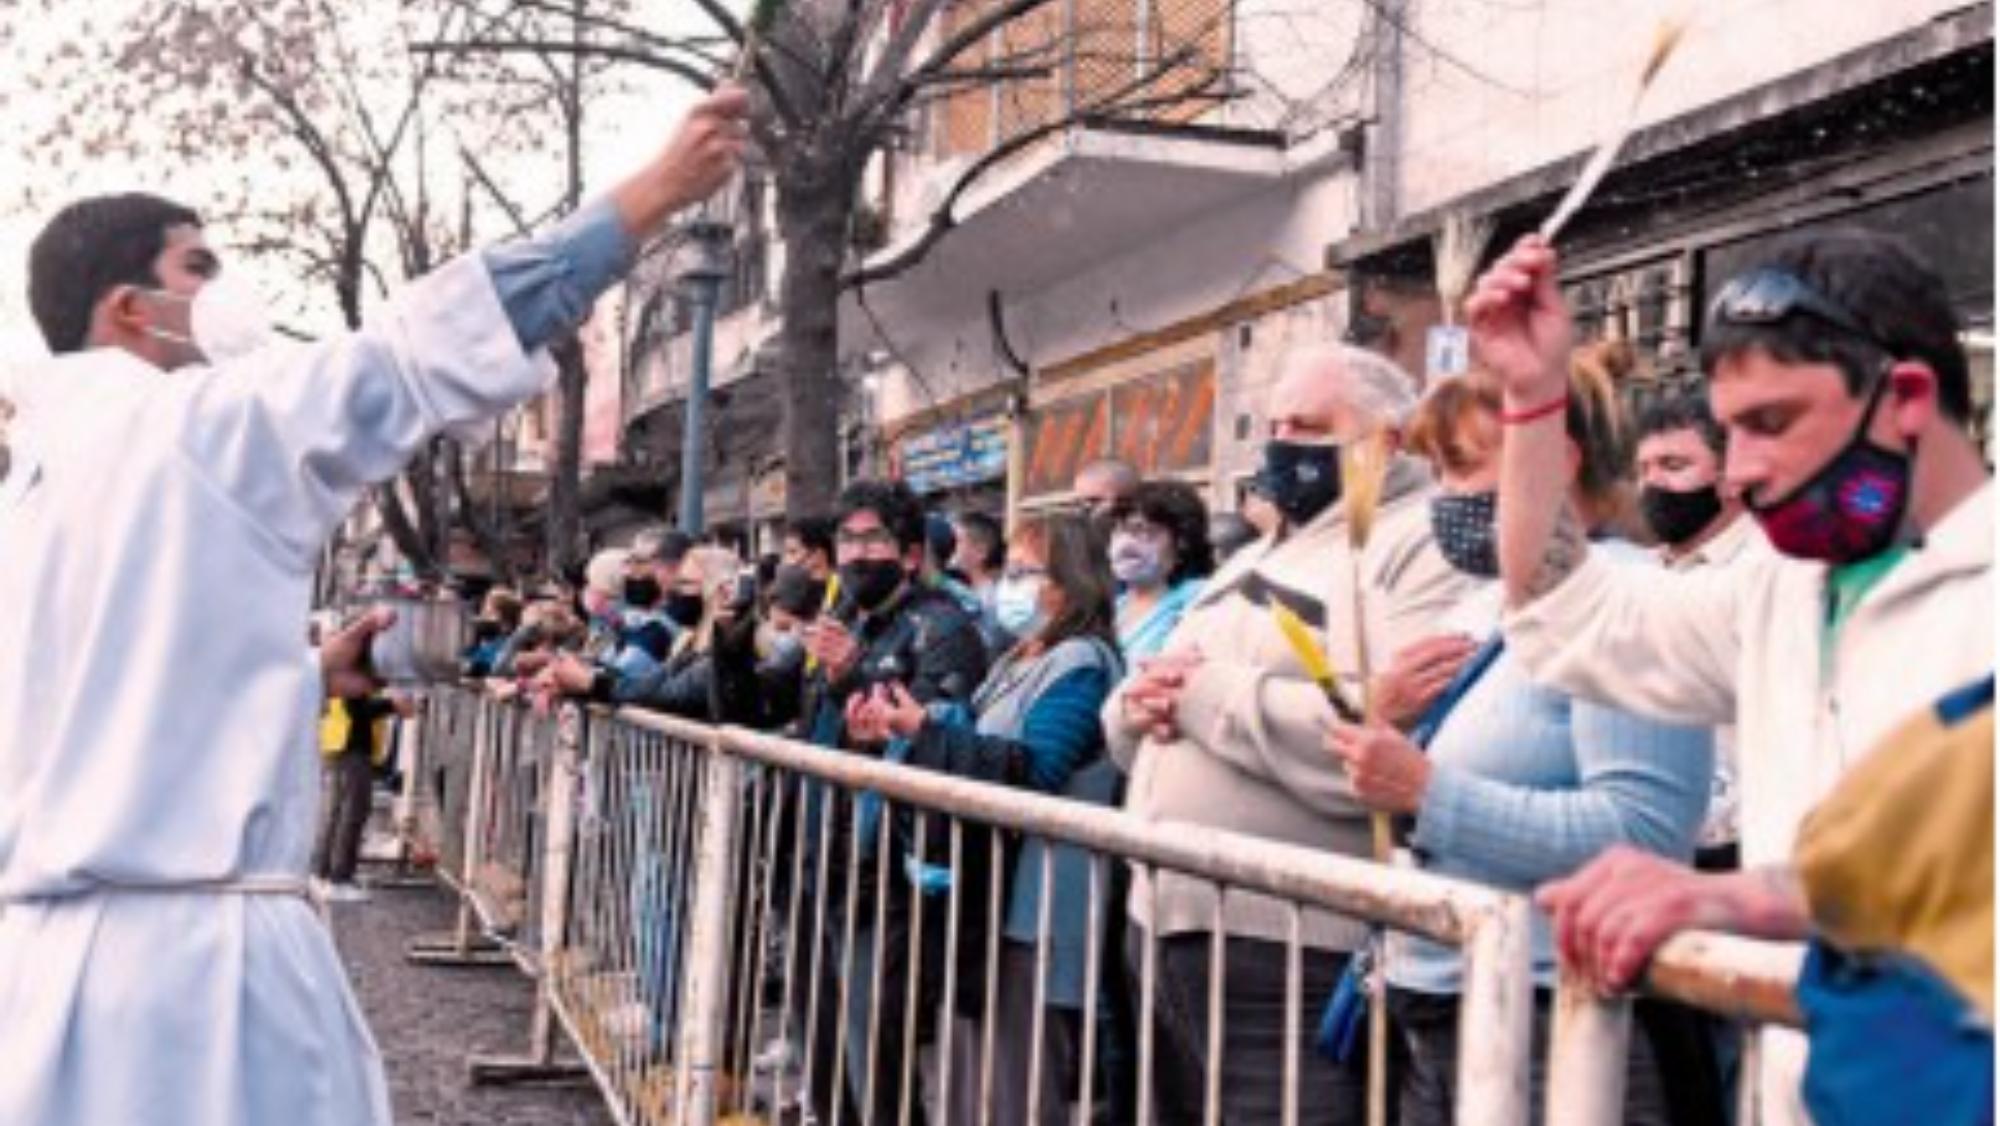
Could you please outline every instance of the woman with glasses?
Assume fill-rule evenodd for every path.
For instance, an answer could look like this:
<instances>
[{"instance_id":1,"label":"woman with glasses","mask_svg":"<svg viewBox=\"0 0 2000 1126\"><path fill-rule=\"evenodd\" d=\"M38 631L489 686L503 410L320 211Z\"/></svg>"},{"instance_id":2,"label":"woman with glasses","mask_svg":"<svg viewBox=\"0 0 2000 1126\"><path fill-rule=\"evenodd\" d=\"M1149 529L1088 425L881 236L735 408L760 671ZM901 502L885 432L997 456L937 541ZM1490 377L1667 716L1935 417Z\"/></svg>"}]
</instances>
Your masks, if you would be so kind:
<instances>
[{"instance_id":1,"label":"woman with glasses","mask_svg":"<svg viewBox=\"0 0 2000 1126\"><path fill-rule=\"evenodd\" d=\"M891 744L890 757L902 756L917 766L1099 804L1114 802L1118 773L1106 756L1098 713L1124 670L1114 637L1113 580L1087 521L1075 515L1058 515L1022 526L1011 540L997 601L1010 632L1021 640L1001 656L966 708L924 707L899 686L887 685L849 703L847 729L856 741ZM947 1048L952 1053L950 1120L975 1123L982 1084L982 1021L991 1024L993 1122L1028 1122L1030 1059L1041 1055L1035 1122L1068 1122L1080 1082L1080 1032L1091 904L1090 857L1080 849L1031 837L1008 842L999 977L993 1012L983 1012L984 942L972 927L961 928L959 1015ZM957 877L966 904L986 903L989 885L966 863L954 874L940 865L942 832L932 832L929 857L909 857L912 875L938 895ZM1049 895L1048 961L1037 970L1042 896ZM1033 1036L1036 973L1042 973L1045 1006L1040 1040ZM990 854L986 840L966 840L961 853L969 859ZM1097 892L1100 911L1113 902L1106 880ZM1046 853L1051 883L1043 886Z\"/></svg>"},{"instance_id":2,"label":"woman with glasses","mask_svg":"<svg viewBox=\"0 0 2000 1126\"><path fill-rule=\"evenodd\" d=\"M1128 661L1138 661L1158 654L1190 605L1198 598L1214 568L1214 553L1209 539L1207 510L1195 490L1181 482L1158 480L1141 483L1115 513L1109 547L1111 570L1123 587L1117 606L1118 639Z\"/></svg>"}]
</instances>

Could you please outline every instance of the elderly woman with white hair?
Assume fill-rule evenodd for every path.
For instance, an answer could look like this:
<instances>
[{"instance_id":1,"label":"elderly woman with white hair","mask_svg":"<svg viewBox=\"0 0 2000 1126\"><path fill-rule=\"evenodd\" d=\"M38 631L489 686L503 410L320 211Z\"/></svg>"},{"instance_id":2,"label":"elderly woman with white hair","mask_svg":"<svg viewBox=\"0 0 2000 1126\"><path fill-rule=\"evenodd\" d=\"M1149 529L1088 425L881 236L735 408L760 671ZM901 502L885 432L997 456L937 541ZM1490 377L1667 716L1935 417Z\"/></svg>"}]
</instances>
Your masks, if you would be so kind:
<instances>
[{"instance_id":1,"label":"elderly woman with white hair","mask_svg":"<svg viewBox=\"0 0 2000 1126\"><path fill-rule=\"evenodd\" d=\"M1409 644L1437 633L1437 621L1470 587L1433 544L1428 509L1432 476L1423 462L1392 456L1366 545L1355 548L1340 467L1340 447L1379 433L1393 450L1415 402L1414 382L1389 360L1358 348L1328 344L1294 353L1269 395L1263 475L1285 527L1238 552L1212 579L1155 656L1127 678L1102 711L1112 756L1130 775L1125 807L1146 819L1199 824L1359 857L1371 854L1368 810L1356 801L1341 765L1321 750L1320 730L1334 713L1273 620L1273 606L1283 605L1303 620L1338 670L1357 670L1354 581L1361 583L1368 647L1381 666ZM1164 1121L1192 1121L1203 1116L1212 948L1218 943L1226 960L1221 1020L1229 1035L1220 1063L1222 1116L1227 1121L1277 1121L1284 1102L1288 951L1294 916L1285 903L1234 889L1223 899L1210 883L1163 872L1139 872L1129 898L1128 969L1137 977L1149 943L1157 943L1153 1106ZM1362 922L1330 913L1306 910L1299 922L1305 997L1326 997L1367 934ZM1301 1122L1358 1122L1365 1088L1361 1073L1303 1051L1297 1061ZM1411 720L1426 701L1420 693L1384 693L1394 719ZM1312 1044L1317 1005L1307 1004L1291 1043Z\"/></svg>"}]
</instances>

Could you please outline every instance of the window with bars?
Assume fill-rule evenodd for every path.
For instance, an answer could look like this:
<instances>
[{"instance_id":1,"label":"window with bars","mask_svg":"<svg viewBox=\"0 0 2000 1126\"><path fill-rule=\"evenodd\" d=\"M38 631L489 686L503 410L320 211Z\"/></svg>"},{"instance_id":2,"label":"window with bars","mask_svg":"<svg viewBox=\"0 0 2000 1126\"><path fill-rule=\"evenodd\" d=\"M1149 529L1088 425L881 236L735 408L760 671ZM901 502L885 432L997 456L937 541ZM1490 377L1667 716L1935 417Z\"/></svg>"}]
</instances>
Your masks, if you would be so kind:
<instances>
[{"instance_id":1,"label":"window with bars","mask_svg":"<svg viewBox=\"0 0 2000 1126\"><path fill-rule=\"evenodd\" d=\"M930 117L934 155L940 158L978 155L1007 140L1056 121L1074 111L1110 104L1115 116L1158 123L1191 123L1218 103L1233 58L1233 0L1072 0L1065 4L1048 4L1003 24L957 60L953 69L969 72L990 69L1037 71L1001 80L973 82L943 98ZM942 33L948 38L990 11L997 0L968 0L946 10ZM1166 61L1184 54L1188 57L1140 89L1132 85Z\"/></svg>"},{"instance_id":2,"label":"window with bars","mask_svg":"<svg viewBox=\"0 0 2000 1126\"><path fill-rule=\"evenodd\" d=\"M1693 314L1692 264L1686 254L1676 254L1605 272L1566 278L1563 288L1575 318L1580 340L1614 339L1628 341L1639 354L1643 370L1659 381L1680 377L1693 367L1692 334Z\"/></svg>"}]
</instances>

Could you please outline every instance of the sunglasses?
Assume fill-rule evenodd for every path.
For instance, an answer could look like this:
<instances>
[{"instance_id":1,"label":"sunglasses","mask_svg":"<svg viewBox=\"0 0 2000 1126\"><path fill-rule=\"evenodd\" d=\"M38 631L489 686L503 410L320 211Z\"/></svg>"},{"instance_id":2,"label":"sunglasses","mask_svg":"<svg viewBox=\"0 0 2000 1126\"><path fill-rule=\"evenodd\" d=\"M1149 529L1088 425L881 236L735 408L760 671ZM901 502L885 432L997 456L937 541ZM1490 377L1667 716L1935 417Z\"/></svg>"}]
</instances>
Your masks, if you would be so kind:
<instances>
[{"instance_id":1,"label":"sunglasses","mask_svg":"<svg viewBox=\"0 0 2000 1126\"><path fill-rule=\"evenodd\" d=\"M1794 274L1775 267L1761 267L1732 279L1724 285L1711 303L1708 316L1711 324L1734 326L1761 326L1775 324L1795 315L1805 315L1879 347L1875 334L1844 307L1826 297Z\"/></svg>"}]
</instances>

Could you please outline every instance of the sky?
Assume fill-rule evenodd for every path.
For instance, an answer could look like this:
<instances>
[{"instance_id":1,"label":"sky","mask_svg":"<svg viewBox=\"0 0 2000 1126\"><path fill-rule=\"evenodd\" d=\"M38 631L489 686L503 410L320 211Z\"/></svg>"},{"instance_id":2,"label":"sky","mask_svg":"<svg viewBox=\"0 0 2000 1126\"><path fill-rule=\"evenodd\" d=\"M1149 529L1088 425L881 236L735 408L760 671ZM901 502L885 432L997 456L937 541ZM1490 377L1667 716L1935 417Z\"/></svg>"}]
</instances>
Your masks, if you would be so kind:
<instances>
[{"instance_id":1,"label":"sky","mask_svg":"<svg viewBox=\"0 0 2000 1126\"><path fill-rule=\"evenodd\" d=\"M84 168L56 172L30 144L63 109L58 82L0 98L0 365L43 354L43 346L26 308L26 262L29 245L48 215L65 200L99 192L139 189L161 192L203 210L207 235L227 252L230 239L229 218L205 206L244 165L233 157L211 163L160 158L134 163L112 158L99 159ZM628 68L624 76L629 89L594 102L586 113L585 183L589 192L604 191L651 156L695 94L677 79ZM260 290L285 322L303 321L308 328L330 325L330 300L285 274L279 263L239 260L234 267ZM22 74L25 62L80 29L69 20L49 20L9 30L18 36L12 58L0 57L7 73ZM707 32L706 21L688 0L633 0L637 15L653 28ZM550 198L561 181L560 148L551 148L546 162L517 162L496 176L534 182L521 184L523 195ZM347 31L354 41L378 40L389 50L401 50L394 25L357 15ZM287 172L270 159L252 162L246 170L275 184L296 182L297 171ZM108 21L134 0L96 0L90 17ZM350 13L365 5L343 6Z\"/></svg>"}]
</instances>

